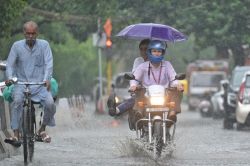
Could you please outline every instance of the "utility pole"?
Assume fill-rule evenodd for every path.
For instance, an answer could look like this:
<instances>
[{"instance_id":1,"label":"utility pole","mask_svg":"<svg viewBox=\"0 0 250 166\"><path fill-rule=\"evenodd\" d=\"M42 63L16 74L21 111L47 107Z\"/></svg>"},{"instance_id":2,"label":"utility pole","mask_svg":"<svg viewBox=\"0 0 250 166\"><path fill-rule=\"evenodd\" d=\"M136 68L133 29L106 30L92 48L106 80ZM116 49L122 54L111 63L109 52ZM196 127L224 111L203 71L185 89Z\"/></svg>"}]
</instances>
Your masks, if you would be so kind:
<instances>
[{"instance_id":1,"label":"utility pole","mask_svg":"<svg viewBox=\"0 0 250 166\"><path fill-rule=\"evenodd\" d=\"M100 97L99 95L100 99L99 97L100 105L100 109L102 109L102 110L98 110L102 112L103 110L104 106L103 108L103 92L102 94L103 90L102 74L102 52L101 47L98 47L98 58L99 64L98 62L99 74L99 93ZM101 24L101 20L99 17L97 21L98 29L98 37L99 37L97 42L99 42L101 40L102 36Z\"/></svg>"},{"instance_id":2,"label":"utility pole","mask_svg":"<svg viewBox=\"0 0 250 166\"><path fill-rule=\"evenodd\" d=\"M108 85L107 90L108 88L108 92L110 92L112 72L111 64L111 49L112 45L111 36L112 26L111 19L108 19L105 24L104 27L101 26L101 19L100 16L97 20L97 33L93 34L93 45L98 47L98 60L99 78L98 76L99 83L99 87L98 85L99 91L96 91L100 94L99 95L98 101L96 101L96 110L101 113L103 113L105 107L103 101L103 85L102 66L102 48L104 48L109 52L108 56L109 55L107 63L107 69ZM103 29L105 30L105 33L103 33Z\"/></svg>"}]
</instances>

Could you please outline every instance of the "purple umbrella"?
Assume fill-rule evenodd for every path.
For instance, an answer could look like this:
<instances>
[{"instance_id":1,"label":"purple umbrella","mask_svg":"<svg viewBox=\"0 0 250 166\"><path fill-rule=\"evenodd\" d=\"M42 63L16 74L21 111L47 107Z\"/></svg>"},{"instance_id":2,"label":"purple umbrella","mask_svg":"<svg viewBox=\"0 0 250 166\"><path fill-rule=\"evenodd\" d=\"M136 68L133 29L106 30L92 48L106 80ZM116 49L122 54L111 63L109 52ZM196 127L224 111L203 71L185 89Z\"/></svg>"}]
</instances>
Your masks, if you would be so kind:
<instances>
[{"instance_id":1,"label":"purple umbrella","mask_svg":"<svg viewBox=\"0 0 250 166\"><path fill-rule=\"evenodd\" d=\"M183 34L174 28L167 25L151 23L138 23L140 24L136 24L130 25L126 27L117 34L116 36L124 38L140 40L148 38L150 39L157 40L165 41L176 42L180 41L187 40L187 37Z\"/></svg>"}]
</instances>

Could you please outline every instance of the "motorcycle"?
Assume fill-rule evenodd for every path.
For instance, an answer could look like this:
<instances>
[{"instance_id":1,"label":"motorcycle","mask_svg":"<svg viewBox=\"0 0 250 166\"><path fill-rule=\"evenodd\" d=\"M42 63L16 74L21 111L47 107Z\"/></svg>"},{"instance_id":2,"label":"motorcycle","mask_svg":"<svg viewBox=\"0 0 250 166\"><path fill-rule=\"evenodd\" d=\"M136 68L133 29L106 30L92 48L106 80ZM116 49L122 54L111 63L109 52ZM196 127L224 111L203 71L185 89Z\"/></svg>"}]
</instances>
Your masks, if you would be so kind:
<instances>
[{"instance_id":1,"label":"motorcycle","mask_svg":"<svg viewBox=\"0 0 250 166\"><path fill-rule=\"evenodd\" d=\"M142 86L141 82L138 80L136 80L133 74L129 74L125 74L125 78L129 80L135 80L139 82L140 88L135 91L129 91L131 95L135 97L135 105L133 109L133 116L130 115L130 118L134 117L135 124L134 127L136 132L137 140L148 150L153 153L154 160L160 157L162 152L169 150L169 154L171 155L174 149L169 149L170 145L174 145L174 137L175 133L176 125L175 121L167 118L168 113L175 105L175 103L168 101L168 92L171 91L176 90L176 88L172 87L165 88L164 86L160 85L152 85L146 88ZM177 80L182 80L185 78L185 74L179 74L170 82ZM167 123L173 123L171 129L167 127ZM130 128L132 124L130 121Z\"/></svg>"},{"instance_id":2,"label":"motorcycle","mask_svg":"<svg viewBox=\"0 0 250 166\"><path fill-rule=\"evenodd\" d=\"M212 92L208 92L206 93L205 93L200 102L198 106L198 109L202 117L211 117L213 112L212 107L212 105L210 101L211 96Z\"/></svg>"}]
</instances>

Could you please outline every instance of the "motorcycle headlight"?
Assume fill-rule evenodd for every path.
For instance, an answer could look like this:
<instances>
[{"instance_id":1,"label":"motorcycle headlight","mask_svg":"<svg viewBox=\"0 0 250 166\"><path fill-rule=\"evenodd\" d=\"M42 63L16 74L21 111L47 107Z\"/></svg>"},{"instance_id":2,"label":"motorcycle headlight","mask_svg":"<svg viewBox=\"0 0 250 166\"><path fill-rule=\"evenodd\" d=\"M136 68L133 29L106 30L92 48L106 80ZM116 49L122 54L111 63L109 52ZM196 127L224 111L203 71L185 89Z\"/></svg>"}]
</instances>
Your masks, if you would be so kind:
<instances>
[{"instance_id":1,"label":"motorcycle headlight","mask_svg":"<svg viewBox=\"0 0 250 166\"><path fill-rule=\"evenodd\" d=\"M151 96L153 97L150 97L150 104L153 105L159 105L157 106L161 105L164 105L165 101L164 97L155 96Z\"/></svg>"},{"instance_id":2,"label":"motorcycle headlight","mask_svg":"<svg viewBox=\"0 0 250 166\"><path fill-rule=\"evenodd\" d=\"M120 99L116 96L115 98L115 102L118 103L119 103Z\"/></svg>"}]
</instances>

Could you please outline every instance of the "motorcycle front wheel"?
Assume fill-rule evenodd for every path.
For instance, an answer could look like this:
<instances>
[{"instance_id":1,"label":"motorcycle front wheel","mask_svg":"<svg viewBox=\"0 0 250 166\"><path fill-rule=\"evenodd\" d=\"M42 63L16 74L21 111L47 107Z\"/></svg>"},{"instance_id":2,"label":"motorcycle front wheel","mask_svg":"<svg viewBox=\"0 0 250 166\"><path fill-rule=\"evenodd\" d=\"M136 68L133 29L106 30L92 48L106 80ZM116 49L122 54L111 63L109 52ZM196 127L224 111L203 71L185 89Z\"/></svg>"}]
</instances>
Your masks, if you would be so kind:
<instances>
[{"instance_id":1,"label":"motorcycle front wheel","mask_svg":"<svg viewBox=\"0 0 250 166\"><path fill-rule=\"evenodd\" d=\"M160 157L163 145L162 134L163 136L162 129L162 123L161 121L157 121L154 123L153 130L153 148L154 158L156 159Z\"/></svg>"}]
</instances>

